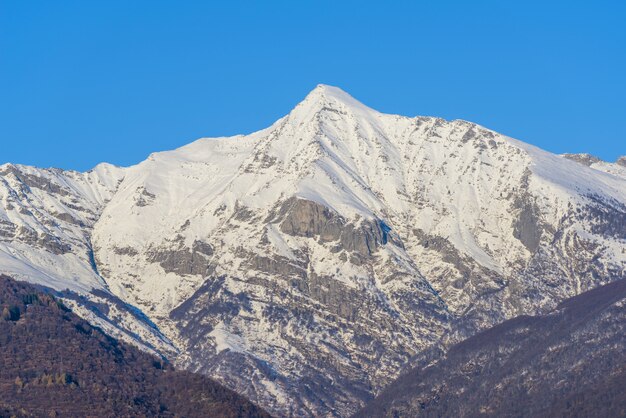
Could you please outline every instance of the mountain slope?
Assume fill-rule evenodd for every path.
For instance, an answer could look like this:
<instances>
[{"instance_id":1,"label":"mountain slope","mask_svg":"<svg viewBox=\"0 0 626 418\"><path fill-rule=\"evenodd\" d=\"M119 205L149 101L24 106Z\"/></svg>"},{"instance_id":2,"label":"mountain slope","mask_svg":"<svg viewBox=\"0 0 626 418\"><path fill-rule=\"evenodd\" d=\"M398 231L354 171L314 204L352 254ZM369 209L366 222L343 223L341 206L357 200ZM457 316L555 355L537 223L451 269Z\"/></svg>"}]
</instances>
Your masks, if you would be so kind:
<instances>
[{"instance_id":1,"label":"mountain slope","mask_svg":"<svg viewBox=\"0 0 626 418\"><path fill-rule=\"evenodd\" d=\"M449 345L514 316L547 312L568 297L626 275L626 182L624 178L549 153L468 122L382 114L363 105L338 88L320 85L288 114L263 131L227 138L204 138L176 150L154 154L138 165L108 173L109 194L94 204L94 216L70 237L66 227L44 230L60 243L73 242L76 262L48 280L47 286L64 291L64 273L83 287L66 299L79 313L147 349L161 352L183 367L208 374L279 415L348 416L392 381L411 357L435 344ZM8 251L23 249L24 279L41 280L35 274L60 256L15 231L26 220L16 217L7 197L1 209L11 225L2 240ZM30 193L16 199L32 212L52 215L55 199L65 202L63 194L31 187ZM18 188L11 173L5 173L8 197ZM75 198L85 207L94 199L82 191ZM18 167L47 179L50 175L46 170ZM33 197L43 195L48 205L41 210ZM0 259L0 270L12 265L12 258ZM66 203L62 211L73 214ZM62 178L81 175L61 173Z\"/></svg>"},{"instance_id":2,"label":"mountain slope","mask_svg":"<svg viewBox=\"0 0 626 418\"><path fill-rule=\"evenodd\" d=\"M165 362L124 343L116 341L70 312L58 301L29 284L16 282L5 276L0 276L0 412L4 416L3 409L19 416L115 416L270 417L266 413L238 395L205 377L175 370Z\"/></svg>"},{"instance_id":3,"label":"mountain slope","mask_svg":"<svg viewBox=\"0 0 626 418\"><path fill-rule=\"evenodd\" d=\"M95 262L91 240L93 226L100 217L103 208L115 193L124 175L124 169L102 163L89 172L81 173L56 169L42 169L20 165L4 164L0 168L0 272L60 291L67 304L112 335L132 342L151 352L171 353L176 350L149 319L109 291L107 282L100 274Z\"/></svg>"},{"instance_id":4,"label":"mountain slope","mask_svg":"<svg viewBox=\"0 0 626 418\"><path fill-rule=\"evenodd\" d=\"M432 417L451 416L464 417L487 416L501 417L518 416L547 417L563 416L572 417L614 417L626 415L626 396L623 389L626 382L626 339L624 335L626 320L626 280L621 280L584 293L564 302L555 310L546 315L537 317L523 316L512 319L453 346L443 357L432 363L412 370L402 376L356 416L363 417Z\"/></svg>"}]
</instances>

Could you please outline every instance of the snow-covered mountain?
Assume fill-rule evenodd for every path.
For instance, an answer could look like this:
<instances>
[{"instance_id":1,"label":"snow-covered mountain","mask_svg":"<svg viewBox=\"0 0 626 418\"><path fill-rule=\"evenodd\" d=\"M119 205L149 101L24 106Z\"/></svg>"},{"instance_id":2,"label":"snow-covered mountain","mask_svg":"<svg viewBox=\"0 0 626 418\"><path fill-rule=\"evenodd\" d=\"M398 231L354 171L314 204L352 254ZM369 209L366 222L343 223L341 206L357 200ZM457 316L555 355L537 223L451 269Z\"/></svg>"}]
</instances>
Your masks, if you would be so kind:
<instances>
[{"instance_id":1,"label":"snow-covered mountain","mask_svg":"<svg viewBox=\"0 0 626 418\"><path fill-rule=\"evenodd\" d=\"M449 344L516 315L544 313L569 296L626 276L626 177L623 165L555 155L468 122L382 114L363 105L338 88L320 85L288 114L268 128L246 136L201 139L179 149L153 154L140 164L124 169L102 164L87 174L10 165L0 166L0 271L62 291L78 312L113 333L166 356L181 366L211 375L276 414L348 416L396 377L411 357L433 344Z\"/></svg>"}]
</instances>

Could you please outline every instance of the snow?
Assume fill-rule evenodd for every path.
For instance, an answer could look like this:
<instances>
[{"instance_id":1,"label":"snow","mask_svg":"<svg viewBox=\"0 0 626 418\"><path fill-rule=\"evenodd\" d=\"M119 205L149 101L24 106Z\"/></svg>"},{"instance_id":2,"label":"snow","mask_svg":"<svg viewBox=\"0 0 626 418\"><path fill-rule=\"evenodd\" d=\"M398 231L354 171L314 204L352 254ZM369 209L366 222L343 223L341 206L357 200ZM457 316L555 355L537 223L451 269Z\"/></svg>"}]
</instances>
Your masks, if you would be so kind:
<instances>
[{"instance_id":1,"label":"snow","mask_svg":"<svg viewBox=\"0 0 626 418\"><path fill-rule=\"evenodd\" d=\"M268 238L274 249L276 254L291 260L295 260L297 259L292 250L292 249L286 241L282 234L278 229L276 225L272 224L268 224L266 228L267 228Z\"/></svg>"},{"instance_id":2,"label":"snow","mask_svg":"<svg viewBox=\"0 0 626 418\"><path fill-rule=\"evenodd\" d=\"M231 333L226 330L223 323L219 323L208 335L213 338L215 343L217 353L221 352L227 349L234 352L246 352L243 339L239 336Z\"/></svg>"}]
</instances>

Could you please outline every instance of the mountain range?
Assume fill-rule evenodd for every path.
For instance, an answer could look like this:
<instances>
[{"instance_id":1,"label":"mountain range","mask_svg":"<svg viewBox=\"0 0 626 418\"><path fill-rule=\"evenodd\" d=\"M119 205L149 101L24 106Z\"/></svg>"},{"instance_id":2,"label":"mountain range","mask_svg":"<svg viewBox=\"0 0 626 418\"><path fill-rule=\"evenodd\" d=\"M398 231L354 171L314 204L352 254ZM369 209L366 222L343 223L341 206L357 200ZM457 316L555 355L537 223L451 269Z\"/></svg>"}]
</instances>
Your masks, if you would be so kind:
<instances>
[{"instance_id":1,"label":"mountain range","mask_svg":"<svg viewBox=\"0 0 626 418\"><path fill-rule=\"evenodd\" d=\"M201 139L173 151L155 153L137 165L123 168L104 163L85 173L12 164L0 165L0 272L49 290L71 310L112 337L126 341L185 370L205 374L278 416L350 416L383 391L424 353L451 348L482 331L521 315L550 315L565 299L626 277L626 158L610 164L587 154L556 155L466 121L380 114L336 87L319 85L287 115L266 129L247 135Z\"/></svg>"}]
</instances>

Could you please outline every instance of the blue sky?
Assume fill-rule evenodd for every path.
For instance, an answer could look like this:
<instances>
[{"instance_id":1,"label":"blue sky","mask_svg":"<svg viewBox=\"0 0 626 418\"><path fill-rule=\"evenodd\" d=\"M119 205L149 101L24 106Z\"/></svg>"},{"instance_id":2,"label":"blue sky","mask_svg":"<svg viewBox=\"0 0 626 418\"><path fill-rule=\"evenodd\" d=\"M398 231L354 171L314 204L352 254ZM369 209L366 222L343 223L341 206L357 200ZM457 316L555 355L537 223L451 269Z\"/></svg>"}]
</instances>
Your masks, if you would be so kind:
<instances>
[{"instance_id":1,"label":"blue sky","mask_svg":"<svg viewBox=\"0 0 626 418\"><path fill-rule=\"evenodd\" d=\"M530 1L232 1L26 1L0 0L0 161L85 170L104 160L119 165L137 164L151 152L175 148L203 136L217 136L251 132L267 126L285 114L319 82L339 86L369 106L384 112L466 119L554 152L589 152L611 161L626 150L626 1Z\"/></svg>"}]
</instances>

